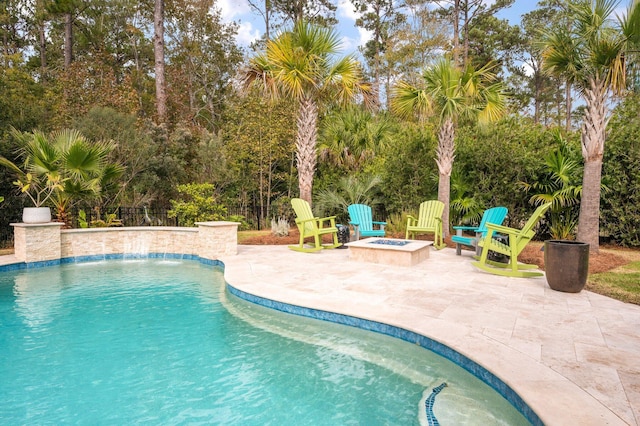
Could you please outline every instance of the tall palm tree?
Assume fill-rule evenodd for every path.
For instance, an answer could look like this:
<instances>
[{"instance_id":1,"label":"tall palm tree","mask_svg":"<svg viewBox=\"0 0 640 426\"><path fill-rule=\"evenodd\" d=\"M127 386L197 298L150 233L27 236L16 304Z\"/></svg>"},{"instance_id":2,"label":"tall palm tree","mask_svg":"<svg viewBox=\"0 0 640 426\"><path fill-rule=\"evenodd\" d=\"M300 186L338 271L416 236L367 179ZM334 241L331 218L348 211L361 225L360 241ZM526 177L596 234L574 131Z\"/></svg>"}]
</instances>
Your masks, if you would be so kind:
<instances>
[{"instance_id":1,"label":"tall palm tree","mask_svg":"<svg viewBox=\"0 0 640 426\"><path fill-rule=\"evenodd\" d=\"M333 30L312 25L300 20L291 31L283 33L267 43L266 52L251 59L242 79L244 88L256 84L264 90L266 95L275 98L285 96L297 100L297 114L296 157L298 172L300 198L311 203L313 181L317 160L316 146L317 142L318 108L321 101L330 99L345 104L352 102L358 94L364 95L364 101L371 102L371 88L364 80L360 65L352 55L334 59L341 41Z\"/></svg>"},{"instance_id":2,"label":"tall palm tree","mask_svg":"<svg viewBox=\"0 0 640 426\"><path fill-rule=\"evenodd\" d=\"M417 114L422 120L431 115L437 115L440 125L436 158L439 173L438 188L438 199L445 204L443 216L445 237L449 232L450 183L455 153L455 125L460 118L469 118L485 123L498 119L505 112L505 95L502 83L498 82L489 65L477 70L470 65L462 69L452 61L443 58L424 71L419 84L403 81L397 84L392 91L392 109L404 115Z\"/></svg>"},{"instance_id":3,"label":"tall palm tree","mask_svg":"<svg viewBox=\"0 0 640 426\"><path fill-rule=\"evenodd\" d=\"M581 130L582 155L584 160L582 191L578 224L577 239L590 244L591 251L599 252L599 220L601 177L606 130L609 119L608 105L611 97L622 93L626 87L627 63L630 57L630 47L638 43L640 36L640 8L636 0L630 5L626 15L615 22L612 17L619 0L578 0L570 4L572 20L569 27L556 28L544 35L541 45L543 49L543 67L549 73L562 76L573 82L585 103L584 119Z\"/></svg>"}]
</instances>

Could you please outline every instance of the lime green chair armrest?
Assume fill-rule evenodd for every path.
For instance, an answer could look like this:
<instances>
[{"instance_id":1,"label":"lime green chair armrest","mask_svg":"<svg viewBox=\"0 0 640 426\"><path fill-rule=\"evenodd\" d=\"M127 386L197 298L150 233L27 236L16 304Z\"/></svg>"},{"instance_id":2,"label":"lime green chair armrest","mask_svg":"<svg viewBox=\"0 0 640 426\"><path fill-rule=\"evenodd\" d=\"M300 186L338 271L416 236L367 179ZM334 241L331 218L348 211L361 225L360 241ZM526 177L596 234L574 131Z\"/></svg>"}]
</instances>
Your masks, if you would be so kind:
<instances>
[{"instance_id":1,"label":"lime green chair armrest","mask_svg":"<svg viewBox=\"0 0 640 426\"><path fill-rule=\"evenodd\" d=\"M295 221L296 224L302 224L308 222L316 221L319 219L317 218L312 218L302 219L296 218Z\"/></svg>"},{"instance_id":2,"label":"lime green chair armrest","mask_svg":"<svg viewBox=\"0 0 640 426\"><path fill-rule=\"evenodd\" d=\"M487 223L486 226L489 231L494 231L498 233L504 234L517 235L523 232L519 229L517 229L495 224Z\"/></svg>"}]
</instances>

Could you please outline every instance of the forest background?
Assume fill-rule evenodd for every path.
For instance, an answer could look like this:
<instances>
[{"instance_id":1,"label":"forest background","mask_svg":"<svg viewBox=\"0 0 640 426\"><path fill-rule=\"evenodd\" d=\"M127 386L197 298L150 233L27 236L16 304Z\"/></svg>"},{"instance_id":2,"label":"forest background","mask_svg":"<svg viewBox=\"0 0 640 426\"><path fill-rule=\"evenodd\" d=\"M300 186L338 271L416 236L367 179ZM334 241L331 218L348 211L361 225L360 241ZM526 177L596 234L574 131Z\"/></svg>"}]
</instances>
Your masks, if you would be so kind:
<instances>
[{"instance_id":1,"label":"forest background","mask_svg":"<svg viewBox=\"0 0 640 426\"><path fill-rule=\"evenodd\" d=\"M221 217L243 220L246 228L270 227L271 218L291 218L289 199L298 195L295 153L295 106L293 101L268 102L257 92L241 93L237 79L251 57L263 50L266 41L302 17L325 27L336 24L334 1L276 0L250 2L253 12L265 21L265 36L249 48L237 44L238 24L224 22L211 0L5 0L0 3L0 155L16 160L18 142L11 131L76 129L91 141L110 140L115 144L110 159L125 166L120 184L96 196L76 201L73 214L79 211L110 213L122 207L169 209L190 196L182 184L207 184ZM430 1L350 0L361 16L356 24L372 32L372 38L360 51L365 71L379 95L376 109L366 109L358 103L343 108L329 100L321 104L318 141L318 164L313 183L314 209L319 214L337 214L340 221L347 221L345 203L365 200L396 229L422 201L437 198L438 174L436 158L438 123L397 116L389 108L387 94L399 79L410 79L454 47L465 62L479 68L492 62L509 92L507 115L486 127L462 120L456 130L456 155L451 181L451 225L475 221L485 208L502 204L509 209L508 225L517 225L533 211L535 196L547 190L553 196L555 183L579 187L583 169L561 167L569 160L581 165L579 128L583 111L569 82L542 73L539 32L567 20L566 1L543 0L516 25L497 17L500 10L514 3L510 0L497 0L490 5L480 0ZM630 90L616 99L609 125L603 166L600 238L625 246L640 247L640 213L637 208L640 195L640 100L632 78ZM18 222L26 199L17 192L10 170L0 169L0 225L3 235L12 235L9 223ZM164 92L157 90L158 60L154 46L159 5L162 9ZM577 203L567 203L566 227L575 227Z\"/></svg>"}]
</instances>

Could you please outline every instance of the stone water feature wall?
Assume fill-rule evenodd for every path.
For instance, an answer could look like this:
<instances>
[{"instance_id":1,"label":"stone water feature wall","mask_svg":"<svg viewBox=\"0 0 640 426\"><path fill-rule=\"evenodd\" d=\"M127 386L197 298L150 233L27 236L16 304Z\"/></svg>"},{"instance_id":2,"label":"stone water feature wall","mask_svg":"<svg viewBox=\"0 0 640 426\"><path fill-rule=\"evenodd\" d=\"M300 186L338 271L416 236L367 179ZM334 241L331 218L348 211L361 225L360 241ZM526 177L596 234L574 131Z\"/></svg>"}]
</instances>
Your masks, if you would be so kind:
<instances>
[{"instance_id":1,"label":"stone water feature wall","mask_svg":"<svg viewBox=\"0 0 640 426\"><path fill-rule=\"evenodd\" d=\"M62 223L30 224L19 223L13 224L15 257L19 261L27 263L47 261L86 256L122 254L145 255L152 253L163 253L193 255L216 261L220 256L237 254L237 228L240 223L220 221L221 222L199 222L195 228L177 227L135 227L113 228L62 229Z\"/></svg>"}]
</instances>

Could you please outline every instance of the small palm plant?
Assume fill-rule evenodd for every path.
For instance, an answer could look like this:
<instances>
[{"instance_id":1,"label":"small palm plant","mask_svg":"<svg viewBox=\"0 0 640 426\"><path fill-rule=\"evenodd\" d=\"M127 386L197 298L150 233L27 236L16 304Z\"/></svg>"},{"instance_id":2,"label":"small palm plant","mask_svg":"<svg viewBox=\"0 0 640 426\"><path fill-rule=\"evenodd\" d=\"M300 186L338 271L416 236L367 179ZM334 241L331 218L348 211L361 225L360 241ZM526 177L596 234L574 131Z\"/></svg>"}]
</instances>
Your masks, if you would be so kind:
<instances>
[{"instance_id":1,"label":"small palm plant","mask_svg":"<svg viewBox=\"0 0 640 426\"><path fill-rule=\"evenodd\" d=\"M13 129L12 134L22 144L18 154L22 162L18 165L3 157L0 157L0 165L7 167L17 175L16 185L29 197L36 207L40 207L49 202L55 206L58 220L69 223L68 212L71 206L79 201L98 198L108 186L114 184L123 171L122 165L108 162L108 156L114 146L108 142L91 142L76 130L62 130L48 134L38 131L23 133Z\"/></svg>"},{"instance_id":2,"label":"small palm plant","mask_svg":"<svg viewBox=\"0 0 640 426\"><path fill-rule=\"evenodd\" d=\"M52 197L55 191L61 190L64 179L60 175L58 167L52 166L55 162L55 153L51 148L46 136L40 132L34 132L32 137L27 138L19 131L13 129L12 134L22 145L18 151L18 155L21 159L20 166L0 155L0 164L15 174L17 180L13 182L19 189L21 193L27 195L32 202L34 207L43 207Z\"/></svg>"},{"instance_id":3,"label":"small palm plant","mask_svg":"<svg viewBox=\"0 0 640 426\"><path fill-rule=\"evenodd\" d=\"M452 222L460 225L467 224L478 223L481 219L484 208L482 203L473 193L473 187L469 182L465 180L465 175L458 170L454 169L451 176L451 211L453 218Z\"/></svg>"},{"instance_id":4,"label":"small palm plant","mask_svg":"<svg viewBox=\"0 0 640 426\"><path fill-rule=\"evenodd\" d=\"M553 239L574 239L575 230L578 223L579 209L582 190L581 180L582 168L578 159L579 155L568 143L559 132L553 134L558 147L545 157L545 172L541 179L531 184L527 183L520 183L527 192L537 192L529 199L533 203L539 205L549 202L553 203L549 215L550 219L549 230Z\"/></svg>"},{"instance_id":5,"label":"small palm plant","mask_svg":"<svg viewBox=\"0 0 640 426\"><path fill-rule=\"evenodd\" d=\"M315 197L316 201L315 208L320 215L331 215L336 214L339 220L344 221L348 218L346 213L349 205L354 204L366 204L372 207L380 204L381 200L376 195L379 189L379 186L382 181L380 177L376 176L363 175L357 176L351 175L339 179L333 187L318 191Z\"/></svg>"}]
</instances>

